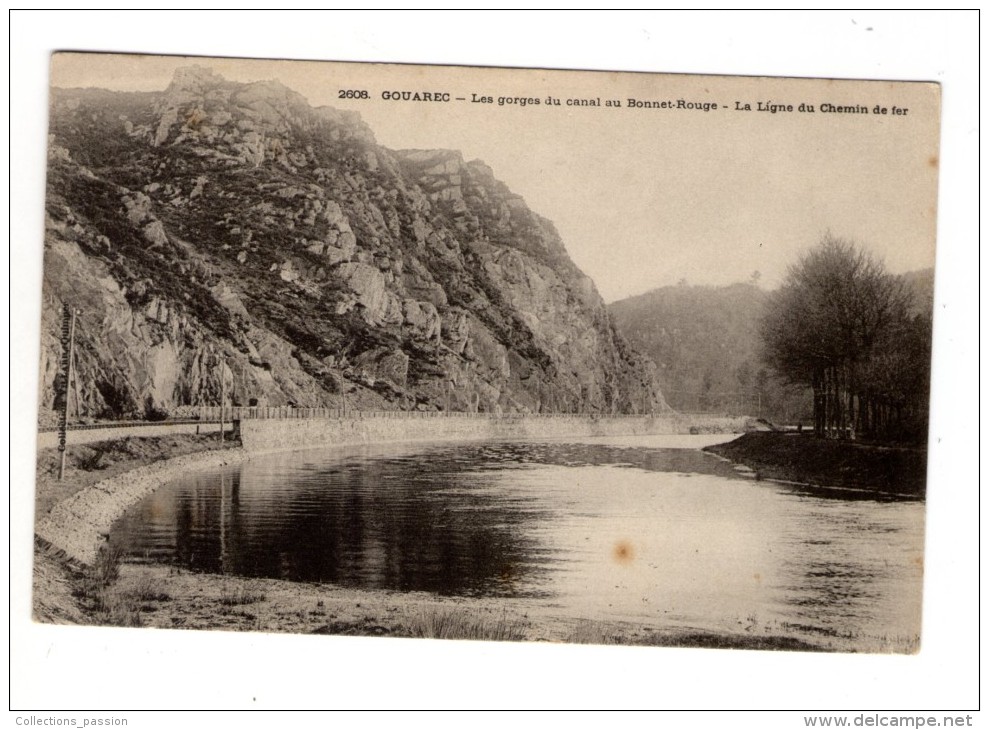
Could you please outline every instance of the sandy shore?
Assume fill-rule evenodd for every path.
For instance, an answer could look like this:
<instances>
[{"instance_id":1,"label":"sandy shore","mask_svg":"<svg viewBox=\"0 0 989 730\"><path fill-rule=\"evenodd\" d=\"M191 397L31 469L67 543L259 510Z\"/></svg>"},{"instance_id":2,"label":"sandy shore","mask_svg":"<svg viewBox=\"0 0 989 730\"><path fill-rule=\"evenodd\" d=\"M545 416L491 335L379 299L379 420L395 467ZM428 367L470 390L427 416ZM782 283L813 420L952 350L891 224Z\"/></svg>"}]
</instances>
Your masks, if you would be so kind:
<instances>
[{"instance_id":1,"label":"sandy shore","mask_svg":"<svg viewBox=\"0 0 989 730\"><path fill-rule=\"evenodd\" d=\"M445 597L427 593L352 589L279 580L196 573L168 566L124 564L119 576L101 600L113 610L112 624L169 629L201 629L284 633L581 643L625 645L820 651L836 648L790 636L775 627L744 626L740 619L738 631L715 631L612 621L596 621L566 613L553 604L525 599L479 597ZM88 616L84 623L107 623Z\"/></svg>"}]
</instances>

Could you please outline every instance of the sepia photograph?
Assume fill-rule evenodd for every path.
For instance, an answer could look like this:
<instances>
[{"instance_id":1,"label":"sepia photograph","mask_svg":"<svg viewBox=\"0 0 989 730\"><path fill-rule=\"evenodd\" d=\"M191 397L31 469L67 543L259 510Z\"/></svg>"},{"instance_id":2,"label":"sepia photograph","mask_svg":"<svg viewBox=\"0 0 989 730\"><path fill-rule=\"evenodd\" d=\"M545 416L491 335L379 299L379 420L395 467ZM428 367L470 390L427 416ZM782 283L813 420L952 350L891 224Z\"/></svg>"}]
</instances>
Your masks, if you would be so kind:
<instances>
[{"instance_id":1,"label":"sepia photograph","mask_svg":"<svg viewBox=\"0 0 989 730\"><path fill-rule=\"evenodd\" d=\"M39 409L36 618L133 626L447 638L910 653L919 647L939 117L937 85L468 69L61 53L52 56Z\"/></svg>"},{"instance_id":2,"label":"sepia photograph","mask_svg":"<svg viewBox=\"0 0 989 730\"><path fill-rule=\"evenodd\" d=\"M34 329L36 371L29 616L33 624L122 637L296 637L309 652L347 637L365 647L436 645L634 648L648 662L680 657L875 655L914 662L926 645L927 497L946 484L929 481L943 87L933 79L831 78L357 62L54 49L49 58L42 212L34 248L40 263L40 330Z\"/></svg>"}]
</instances>

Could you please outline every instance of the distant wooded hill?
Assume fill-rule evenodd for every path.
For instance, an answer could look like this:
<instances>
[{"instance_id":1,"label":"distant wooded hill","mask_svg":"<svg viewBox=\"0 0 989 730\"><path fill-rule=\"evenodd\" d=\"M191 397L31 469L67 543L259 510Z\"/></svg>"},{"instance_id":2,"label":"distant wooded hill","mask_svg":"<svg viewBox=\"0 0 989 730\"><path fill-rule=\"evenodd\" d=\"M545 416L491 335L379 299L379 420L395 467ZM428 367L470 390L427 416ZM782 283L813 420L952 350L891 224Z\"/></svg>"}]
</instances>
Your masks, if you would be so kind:
<instances>
[{"instance_id":1,"label":"distant wooded hill","mask_svg":"<svg viewBox=\"0 0 989 730\"><path fill-rule=\"evenodd\" d=\"M809 423L812 415L812 396L808 388L787 384L762 362L759 323L770 294L754 285L740 283L722 287L679 285L659 288L645 294L612 303L609 308L618 328L636 348L650 356L658 366L658 379L669 404L677 410L731 412L757 414L779 423ZM931 312L933 299L933 268L903 274L903 280L913 292L918 312Z\"/></svg>"}]
</instances>

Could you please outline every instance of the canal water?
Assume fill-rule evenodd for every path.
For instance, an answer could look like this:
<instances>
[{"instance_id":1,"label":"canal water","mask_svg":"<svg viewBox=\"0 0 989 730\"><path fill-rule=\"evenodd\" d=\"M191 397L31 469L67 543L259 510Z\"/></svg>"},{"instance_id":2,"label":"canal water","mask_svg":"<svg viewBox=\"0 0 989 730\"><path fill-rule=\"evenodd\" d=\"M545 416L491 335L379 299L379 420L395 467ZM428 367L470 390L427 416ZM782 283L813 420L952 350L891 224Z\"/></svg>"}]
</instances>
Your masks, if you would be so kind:
<instances>
[{"instance_id":1,"label":"canal water","mask_svg":"<svg viewBox=\"0 0 989 730\"><path fill-rule=\"evenodd\" d=\"M133 508L114 526L110 539L123 547L129 560L163 562L199 571L330 584L354 588L424 591L442 595L521 598L558 608L561 615L704 631L785 634L848 649L910 651L919 640L923 553L924 503L854 491L823 491L757 480L698 448L712 437L652 436L584 440L578 443L547 442L398 445L260 455L239 466L194 474L161 488Z\"/></svg>"}]
</instances>

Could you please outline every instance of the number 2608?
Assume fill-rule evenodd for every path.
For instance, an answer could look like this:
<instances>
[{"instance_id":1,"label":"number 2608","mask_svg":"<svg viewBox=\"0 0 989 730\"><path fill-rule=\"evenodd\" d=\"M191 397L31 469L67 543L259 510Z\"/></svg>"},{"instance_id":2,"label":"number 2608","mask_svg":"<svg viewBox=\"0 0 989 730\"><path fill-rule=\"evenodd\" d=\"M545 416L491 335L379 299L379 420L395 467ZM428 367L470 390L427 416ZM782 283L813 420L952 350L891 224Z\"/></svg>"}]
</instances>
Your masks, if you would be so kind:
<instances>
[{"instance_id":1,"label":"number 2608","mask_svg":"<svg viewBox=\"0 0 989 730\"><path fill-rule=\"evenodd\" d=\"M338 91L338 98L343 99L369 99L369 94L367 90L361 90L342 89Z\"/></svg>"}]
</instances>

